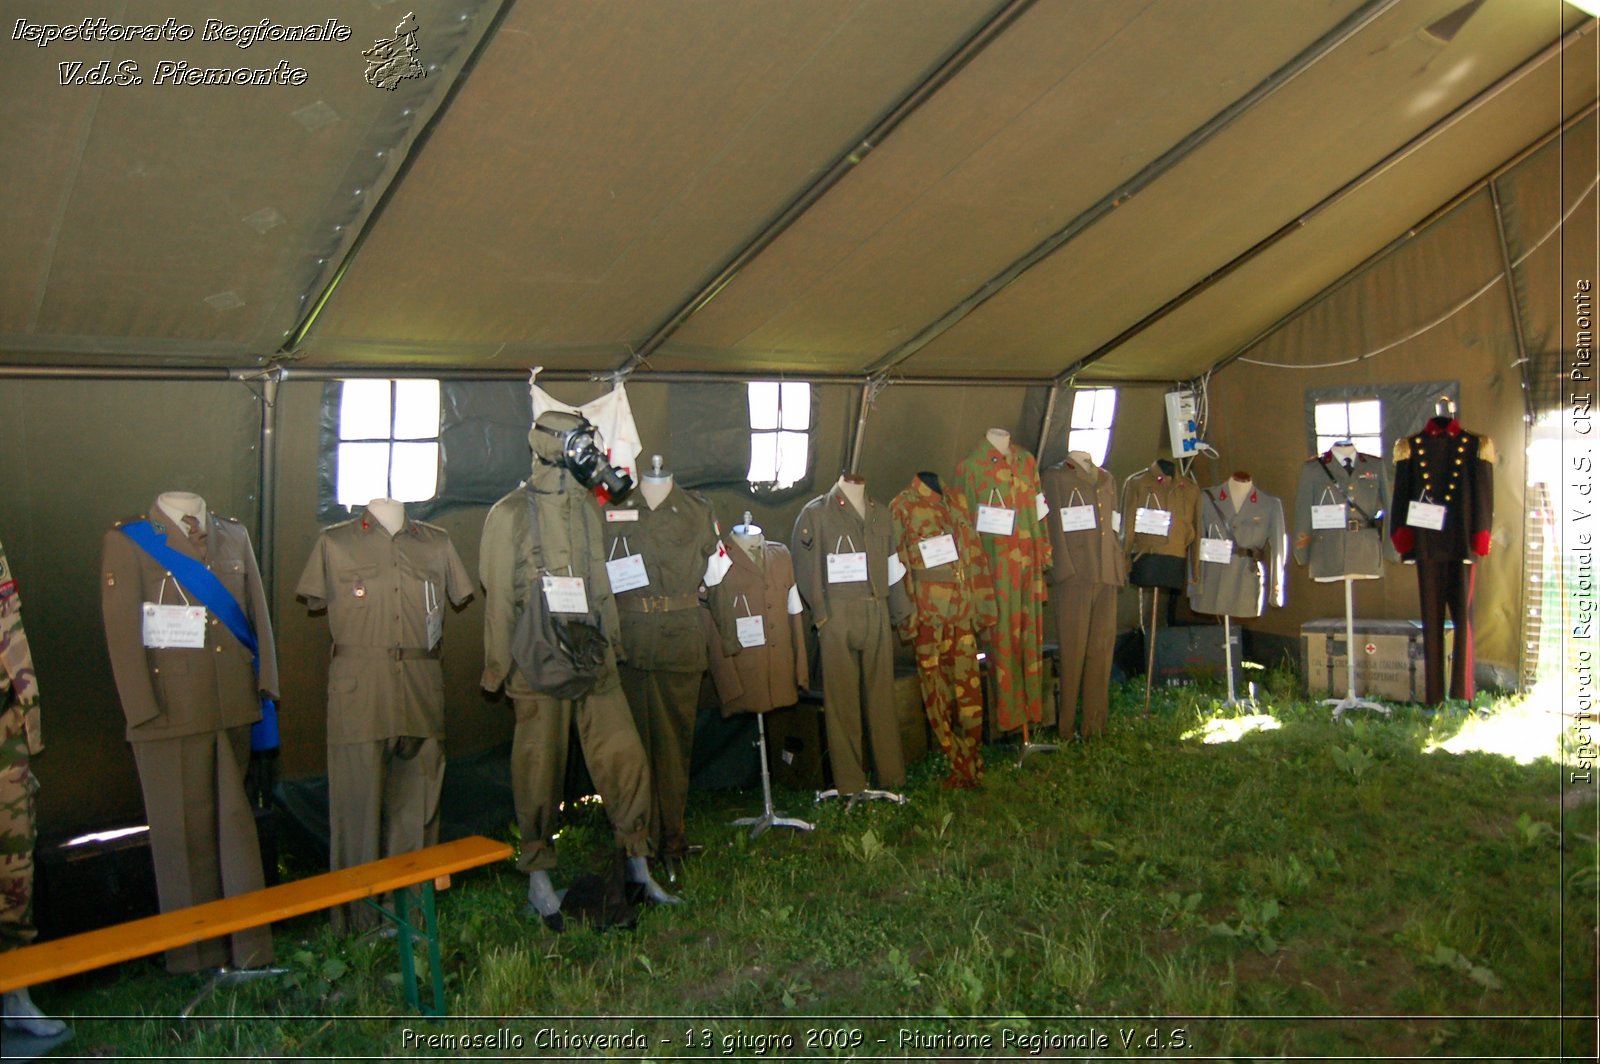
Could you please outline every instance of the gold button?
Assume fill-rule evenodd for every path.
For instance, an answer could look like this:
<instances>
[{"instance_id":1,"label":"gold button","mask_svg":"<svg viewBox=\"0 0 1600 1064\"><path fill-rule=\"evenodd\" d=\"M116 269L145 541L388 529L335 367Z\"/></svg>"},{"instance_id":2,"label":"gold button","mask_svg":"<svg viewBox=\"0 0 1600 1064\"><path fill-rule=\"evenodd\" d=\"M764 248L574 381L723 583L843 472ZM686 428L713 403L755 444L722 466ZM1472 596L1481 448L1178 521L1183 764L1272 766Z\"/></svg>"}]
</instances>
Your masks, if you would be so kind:
<instances>
[{"instance_id":1,"label":"gold button","mask_svg":"<svg viewBox=\"0 0 1600 1064\"><path fill-rule=\"evenodd\" d=\"M214 648L215 652L220 654L222 651L222 647L219 645Z\"/></svg>"}]
</instances>

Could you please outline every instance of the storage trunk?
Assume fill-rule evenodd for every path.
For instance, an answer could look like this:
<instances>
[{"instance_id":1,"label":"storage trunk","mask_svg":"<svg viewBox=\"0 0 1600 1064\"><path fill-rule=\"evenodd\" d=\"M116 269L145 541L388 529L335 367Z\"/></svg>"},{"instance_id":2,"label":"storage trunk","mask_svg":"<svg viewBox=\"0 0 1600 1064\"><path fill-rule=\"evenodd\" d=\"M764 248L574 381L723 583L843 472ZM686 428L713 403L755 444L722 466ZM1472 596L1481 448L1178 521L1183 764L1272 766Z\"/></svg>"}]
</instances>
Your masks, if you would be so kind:
<instances>
[{"instance_id":1,"label":"storage trunk","mask_svg":"<svg viewBox=\"0 0 1600 1064\"><path fill-rule=\"evenodd\" d=\"M1356 620L1354 624L1357 695L1380 699L1419 702L1425 698L1424 662L1421 621L1411 620ZM1307 622L1301 628L1302 662L1308 697L1345 697L1348 683L1345 619L1341 617ZM1446 622L1444 636L1445 676L1453 646L1453 624Z\"/></svg>"}]
</instances>

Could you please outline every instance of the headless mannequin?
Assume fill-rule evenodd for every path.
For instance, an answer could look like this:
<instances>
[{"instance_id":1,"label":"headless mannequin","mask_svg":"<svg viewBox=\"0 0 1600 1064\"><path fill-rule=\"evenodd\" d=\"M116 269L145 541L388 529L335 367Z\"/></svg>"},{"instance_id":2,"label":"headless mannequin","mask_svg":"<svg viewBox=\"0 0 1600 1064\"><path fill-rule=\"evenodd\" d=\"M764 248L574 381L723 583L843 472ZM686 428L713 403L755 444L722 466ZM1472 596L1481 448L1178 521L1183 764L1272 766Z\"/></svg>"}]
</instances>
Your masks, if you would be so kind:
<instances>
[{"instance_id":1,"label":"headless mannequin","mask_svg":"<svg viewBox=\"0 0 1600 1064\"><path fill-rule=\"evenodd\" d=\"M652 511L658 508L670 493L674 484L674 478L672 474L663 470L661 455L653 455L651 471L643 475L640 482L640 493Z\"/></svg>"},{"instance_id":2,"label":"headless mannequin","mask_svg":"<svg viewBox=\"0 0 1600 1064\"><path fill-rule=\"evenodd\" d=\"M1069 451L1068 457L1076 464L1087 469L1093 469L1097 468L1092 456L1087 452L1079 450Z\"/></svg>"},{"instance_id":3,"label":"headless mannequin","mask_svg":"<svg viewBox=\"0 0 1600 1064\"><path fill-rule=\"evenodd\" d=\"M202 532L208 528L207 507L203 498L197 494L186 492L166 492L157 497L157 505L174 525L184 529L183 517L195 517Z\"/></svg>"},{"instance_id":4,"label":"headless mannequin","mask_svg":"<svg viewBox=\"0 0 1600 1064\"><path fill-rule=\"evenodd\" d=\"M1157 459L1156 465L1162 474L1170 477L1176 475L1176 465L1173 460L1166 458Z\"/></svg>"},{"instance_id":5,"label":"headless mannequin","mask_svg":"<svg viewBox=\"0 0 1600 1064\"><path fill-rule=\"evenodd\" d=\"M379 498L368 501L367 512L393 537L406 527L407 520L404 505L396 500L385 498Z\"/></svg>"},{"instance_id":6,"label":"headless mannequin","mask_svg":"<svg viewBox=\"0 0 1600 1064\"><path fill-rule=\"evenodd\" d=\"M986 438L991 445L1002 454L1009 456L1011 452L1011 434L1006 430L998 428L991 428L986 433Z\"/></svg>"},{"instance_id":7,"label":"headless mannequin","mask_svg":"<svg viewBox=\"0 0 1600 1064\"><path fill-rule=\"evenodd\" d=\"M1344 441L1334 443L1330 450L1337 461L1342 464L1353 461L1358 452L1356 447L1352 443Z\"/></svg>"},{"instance_id":8,"label":"headless mannequin","mask_svg":"<svg viewBox=\"0 0 1600 1064\"><path fill-rule=\"evenodd\" d=\"M1227 483L1227 490L1235 512L1239 511L1254 489L1253 481L1248 473L1242 472L1235 472Z\"/></svg>"},{"instance_id":9,"label":"headless mannequin","mask_svg":"<svg viewBox=\"0 0 1600 1064\"><path fill-rule=\"evenodd\" d=\"M840 476L838 486L841 492L854 508L858 516L865 517L865 506L866 496L865 479L856 475L847 473Z\"/></svg>"},{"instance_id":10,"label":"headless mannequin","mask_svg":"<svg viewBox=\"0 0 1600 1064\"><path fill-rule=\"evenodd\" d=\"M942 485L938 474L930 471L917 472L917 477L936 493L942 496L943 492Z\"/></svg>"},{"instance_id":11,"label":"headless mannequin","mask_svg":"<svg viewBox=\"0 0 1600 1064\"><path fill-rule=\"evenodd\" d=\"M742 550L755 562L760 566L763 552L764 537L762 528L753 523L751 511L745 511L742 522L730 530L730 537L736 546Z\"/></svg>"}]
</instances>

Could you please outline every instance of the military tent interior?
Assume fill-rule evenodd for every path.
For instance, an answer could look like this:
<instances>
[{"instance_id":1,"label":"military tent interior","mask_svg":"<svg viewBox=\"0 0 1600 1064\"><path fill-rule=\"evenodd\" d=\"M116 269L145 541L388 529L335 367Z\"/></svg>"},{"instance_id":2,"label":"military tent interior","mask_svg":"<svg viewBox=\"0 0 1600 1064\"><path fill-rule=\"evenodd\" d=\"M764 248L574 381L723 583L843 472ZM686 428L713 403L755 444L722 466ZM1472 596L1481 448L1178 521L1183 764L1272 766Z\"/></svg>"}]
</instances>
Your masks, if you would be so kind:
<instances>
[{"instance_id":1,"label":"military tent interior","mask_svg":"<svg viewBox=\"0 0 1600 1064\"><path fill-rule=\"evenodd\" d=\"M343 379L435 379L525 388L531 366L558 399L583 403L624 380L648 455L687 446L681 409L754 379L814 384L813 471L801 495L754 497L735 483L706 489L725 526L747 508L782 540L804 502L852 467L885 502L920 469L947 470L1000 426L1048 462L1062 458L1075 390L1118 389L1107 467L1121 482L1168 446L1164 394L1181 385L1199 395L1214 459L1197 459L1197 480L1242 468L1282 497L1314 445L1307 394L1408 383L1457 395L1462 422L1496 440L1494 547L1478 578L1478 655L1504 688L1519 686L1542 642L1530 576L1544 555L1523 521L1557 486L1524 458L1537 440L1559 438L1577 282L1596 277L1597 37L1594 18L1559 0L952 0L385 0L339 5L284 0L248 14L288 24L339 18L353 31L347 43L18 41L15 20L68 25L90 16L203 26L216 4L21 0L6 5L0 87L0 533L27 594L27 626L46 702L40 814L48 836L139 820L141 798L101 632L97 570L102 535L166 490L193 490L249 528L269 587L282 669L282 772L289 778L323 772L327 623L294 597L294 581L325 522L325 393ZM481 603L449 618L445 662L452 757L484 750L510 737L508 706L479 692ZM1287 605L1247 625L1290 646L1306 620L1343 615L1338 585L1316 585L1292 565ZM386 91L365 81L362 53L413 11L425 73ZM307 73L298 85L154 84L158 62L266 68L281 60ZM1362 617L1415 617L1416 581L1397 564L1356 594ZM474 573L484 504L435 511ZM73 84L61 64L138 63L145 84Z\"/></svg>"}]
</instances>

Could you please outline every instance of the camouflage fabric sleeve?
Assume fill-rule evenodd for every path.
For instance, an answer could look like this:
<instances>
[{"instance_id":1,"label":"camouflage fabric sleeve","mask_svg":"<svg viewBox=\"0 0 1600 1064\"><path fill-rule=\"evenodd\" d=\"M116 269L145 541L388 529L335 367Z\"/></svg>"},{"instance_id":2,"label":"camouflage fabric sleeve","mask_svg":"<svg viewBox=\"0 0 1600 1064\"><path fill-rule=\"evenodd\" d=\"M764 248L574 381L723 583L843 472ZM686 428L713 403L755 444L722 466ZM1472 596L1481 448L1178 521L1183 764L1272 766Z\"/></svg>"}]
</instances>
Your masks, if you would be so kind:
<instances>
[{"instance_id":1,"label":"camouflage fabric sleeve","mask_svg":"<svg viewBox=\"0 0 1600 1064\"><path fill-rule=\"evenodd\" d=\"M29 753L36 754L43 750L38 688L30 650L21 615L20 589L5 556L4 547L0 544L0 709L13 697L22 708Z\"/></svg>"}]
</instances>

